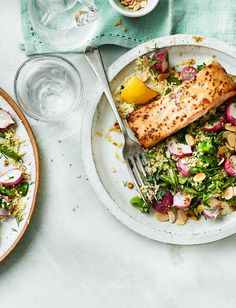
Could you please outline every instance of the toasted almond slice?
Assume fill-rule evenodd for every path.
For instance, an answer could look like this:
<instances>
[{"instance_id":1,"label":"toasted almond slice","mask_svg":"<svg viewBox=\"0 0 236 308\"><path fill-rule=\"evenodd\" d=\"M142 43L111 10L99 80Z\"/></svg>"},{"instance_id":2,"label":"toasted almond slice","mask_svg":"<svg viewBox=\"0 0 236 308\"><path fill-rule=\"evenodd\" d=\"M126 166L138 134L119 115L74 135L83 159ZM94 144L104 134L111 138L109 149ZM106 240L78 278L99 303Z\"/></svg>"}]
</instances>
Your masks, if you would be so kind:
<instances>
[{"instance_id":1,"label":"toasted almond slice","mask_svg":"<svg viewBox=\"0 0 236 308\"><path fill-rule=\"evenodd\" d=\"M233 195L236 196L236 186L234 187L233 188Z\"/></svg>"},{"instance_id":2,"label":"toasted almond slice","mask_svg":"<svg viewBox=\"0 0 236 308\"><path fill-rule=\"evenodd\" d=\"M227 141L226 144L227 148L231 151L234 151L234 147L231 147Z\"/></svg>"},{"instance_id":3,"label":"toasted almond slice","mask_svg":"<svg viewBox=\"0 0 236 308\"><path fill-rule=\"evenodd\" d=\"M168 213L170 223L174 223L176 219L176 217L173 211L170 210Z\"/></svg>"},{"instance_id":4,"label":"toasted almond slice","mask_svg":"<svg viewBox=\"0 0 236 308\"><path fill-rule=\"evenodd\" d=\"M223 146L219 148L217 152L218 157L219 156L222 155L228 151L228 150L227 146Z\"/></svg>"},{"instance_id":5,"label":"toasted almond slice","mask_svg":"<svg viewBox=\"0 0 236 308\"><path fill-rule=\"evenodd\" d=\"M220 165L224 162L225 158L222 158L218 164L219 165Z\"/></svg>"},{"instance_id":6,"label":"toasted almond slice","mask_svg":"<svg viewBox=\"0 0 236 308\"><path fill-rule=\"evenodd\" d=\"M168 214L164 214L159 212L157 212L156 211L155 216L158 220L162 222L170 220L169 219L169 218Z\"/></svg>"},{"instance_id":7,"label":"toasted almond slice","mask_svg":"<svg viewBox=\"0 0 236 308\"><path fill-rule=\"evenodd\" d=\"M223 191L222 195L226 200L230 200L233 196L234 195L234 191L232 186L231 186L227 188Z\"/></svg>"},{"instance_id":8,"label":"toasted almond slice","mask_svg":"<svg viewBox=\"0 0 236 308\"><path fill-rule=\"evenodd\" d=\"M224 131L222 135L223 138L227 139L228 135L232 133L233 132L228 131Z\"/></svg>"},{"instance_id":9,"label":"toasted almond slice","mask_svg":"<svg viewBox=\"0 0 236 308\"><path fill-rule=\"evenodd\" d=\"M176 225L180 226L185 224L187 220L187 216L184 210L178 210L177 215L177 219L175 223L176 223Z\"/></svg>"},{"instance_id":10,"label":"toasted almond slice","mask_svg":"<svg viewBox=\"0 0 236 308\"><path fill-rule=\"evenodd\" d=\"M195 139L193 138L194 137L189 134L186 134L185 137L185 139L187 143L189 146L193 146L195 143Z\"/></svg>"},{"instance_id":11,"label":"toasted almond slice","mask_svg":"<svg viewBox=\"0 0 236 308\"><path fill-rule=\"evenodd\" d=\"M147 1L141 1L140 3L140 7L143 8L147 5Z\"/></svg>"},{"instance_id":12,"label":"toasted almond slice","mask_svg":"<svg viewBox=\"0 0 236 308\"><path fill-rule=\"evenodd\" d=\"M181 158L181 160L183 164L187 164L190 160L191 159L187 156L185 156Z\"/></svg>"},{"instance_id":13,"label":"toasted almond slice","mask_svg":"<svg viewBox=\"0 0 236 308\"><path fill-rule=\"evenodd\" d=\"M144 67L148 67L149 65L149 61L147 57L145 55L143 58L143 65Z\"/></svg>"},{"instance_id":14,"label":"toasted almond slice","mask_svg":"<svg viewBox=\"0 0 236 308\"><path fill-rule=\"evenodd\" d=\"M137 3L136 4L133 8L134 11L136 11L140 9L140 5L141 4Z\"/></svg>"},{"instance_id":15,"label":"toasted almond slice","mask_svg":"<svg viewBox=\"0 0 236 308\"><path fill-rule=\"evenodd\" d=\"M225 125L225 129L229 131L234 132L236 131L236 126L232 126L230 123L226 123Z\"/></svg>"},{"instance_id":16,"label":"toasted almond slice","mask_svg":"<svg viewBox=\"0 0 236 308\"><path fill-rule=\"evenodd\" d=\"M196 174L193 179L195 182L199 182L203 181L206 177L206 174L202 172L201 172L197 174Z\"/></svg>"},{"instance_id":17,"label":"toasted almond slice","mask_svg":"<svg viewBox=\"0 0 236 308\"><path fill-rule=\"evenodd\" d=\"M139 72L137 75L138 78L143 82L147 81L148 77L148 76L146 71L141 71L143 72Z\"/></svg>"},{"instance_id":18,"label":"toasted almond slice","mask_svg":"<svg viewBox=\"0 0 236 308\"><path fill-rule=\"evenodd\" d=\"M234 133L230 133L227 138L227 140L230 146L233 147L236 145L236 135Z\"/></svg>"}]
</instances>

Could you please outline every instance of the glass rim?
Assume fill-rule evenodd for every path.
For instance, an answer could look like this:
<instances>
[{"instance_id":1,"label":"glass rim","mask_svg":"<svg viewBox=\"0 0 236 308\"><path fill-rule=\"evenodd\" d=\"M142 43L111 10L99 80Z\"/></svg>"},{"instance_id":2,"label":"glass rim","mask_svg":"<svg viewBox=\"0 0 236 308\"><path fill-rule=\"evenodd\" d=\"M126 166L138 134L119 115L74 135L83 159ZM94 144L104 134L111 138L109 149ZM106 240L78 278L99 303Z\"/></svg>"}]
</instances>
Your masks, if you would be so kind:
<instances>
[{"instance_id":1,"label":"glass rim","mask_svg":"<svg viewBox=\"0 0 236 308\"><path fill-rule=\"evenodd\" d=\"M72 62L61 56L49 54L47 53L40 53L42 54L33 55L29 56L29 59L25 60L19 67L16 72L14 79L14 91L17 104L18 104L25 113L27 115L37 121L42 122L49 122L61 120L62 118L67 116L74 110L75 110L81 100L83 92L83 86L80 74L78 70ZM19 98L18 93L18 82L19 76L23 68L30 62L36 59L46 60L45 59L47 58L53 58L65 62L73 69L76 74L78 78L80 90L80 92L72 106L62 115L59 115L54 117L50 117L38 116L34 113L29 110L26 109Z\"/></svg>"}]
</instances>

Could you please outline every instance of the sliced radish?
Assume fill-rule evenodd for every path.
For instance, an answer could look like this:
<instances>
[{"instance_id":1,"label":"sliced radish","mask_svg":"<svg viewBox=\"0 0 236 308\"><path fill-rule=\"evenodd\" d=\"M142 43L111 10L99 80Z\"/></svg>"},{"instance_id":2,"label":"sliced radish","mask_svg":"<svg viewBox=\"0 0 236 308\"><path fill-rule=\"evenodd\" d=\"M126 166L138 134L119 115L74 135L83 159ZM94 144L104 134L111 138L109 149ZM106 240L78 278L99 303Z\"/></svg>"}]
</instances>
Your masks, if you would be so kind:
<instances>
[{"instance_id":1,"label":"sliced radish","mask_svg":"<svg viewBox=\"0 0 236 308\"><path fill-rule=\"evenodd\" d=\"M173 206L174 206L180 209L184 209L188 208L191 203L192 199L192 197L186 193L179 192L175 194L173 200Z\"/></svg>"},{"instance_id":2,"label":"sliced radish","mask_svg":"<svg viewBox=\"0 0 236 308\"><path fill-rule=\"evenodd\" d=\"M158 51L152 56L151 61L158 61L158 62L152 65L152 69L159 72L159 73L163 73L167 71L168 71L169 65L168 55L168 51Z\"/></svg>"},{"instance_id":3,"label":"sliced radish","mask_svg":"<svg viewBox=\"0 0 236 308\"><path fill-rule=\"evenodd\" d=\"M226 117L229 122L233 125L236 125L236 102L232 102L228 104L226 108Z\"/></svg>"},{"instance_id":4,"label":"sliced radish","mask_svg":"<svg viewBox=\"0 0 236 308\"><path fill-rule=\"evenodd\" d=\"M222 202L218 199L214 197L211 197L207 202L209 206L209 207L204 206L203 215L208 219L216 219L220 213L221 203ZM203 205L203 202L200 203Z\"/></svg>"},{"instance_id":5,"label":"sliced radish","mask_svg":"<svg viewBox=\"0 0 236 308\"><path fill-rule=\"evenodd\" d=\"M11 125L15 123L15 122L10 114L6 111L0 108L0 130L2 130L7 128Z\"/></svg>"},{"instance_id":6,"label":"sliced radish","mask_svg":"<svg viewBox=\"0 0 236 308\"><path fill-rule=\"evenodd\" d=\"M167 213L170 209L173 204L173 197L170 191L165 191L161 201L154 200L152 205L155 210L162 213Z\"/></svg>"},{"instance_id":7,"label":"sliced radish","mask_svg":"<svg viewBox=\"0 0 236 308\"><path fill-rule=\"evenodd\" d=\"M219 210L212 210L208 208L205 207L202 213L203 213L204 216L208 219L215 219L219 216L220 212Z\"/></svg>"},{"instance_id":8,"label":"sliced radish","mask_svg":"<svg viewBox=\"0 0 236 308\"><path fill-rule=\"evenodd\" d=\"M185 176L191 176L191 174L189 172L189 167L186 163L186 157L182 157L184 158L180 158L178 161L178 169L180 172L181 173Z\"/></svg>"},{"instance_id":9,"label":"sliced radish","mask_svg":"<svg viewBox=\"0 0 236 308\"><path fill-rule=\"evenodd\" d=\"M192 66L187 66L183 68L180 72L180 78L183 80L189 80L194 78L197 74L197 70Z\"/></svg>"},{"instance_id":10,"label":"sliced radish","mask_svg":"<svg viewBox=\"0 0 236 308\"><path fill-rule=\"evenodd\" d=\"M215 132L219 130L224 126L225 120L223 116L220 119L215 122L216 123L210 124L206 123L205 127L204 128L203 127L204 131L209 132Z\"/></svg>"},{"instance_id":11,"label":"sliced radish","mask_svg":"<svg viewBox=\"0 0 236 308\"><path fill-rule=\"evenodd\" d=\"M224 168L227 173L232 176L236 176L236 155L232 155L231 157L226 159L224 164Z\"/></svg>"},{"instance_id":12,"label":"sliced radish","mask_svg":"<svg viewBox=\"0 0 236 308\"><path fill-rule=\"evenodd\" d=\"M168 144L167 144L169 152L173 155L180 158L184 156L188 156L188 155L192 154L192 150L190 145L179 143L175 138L171 138L168 142Z\"/></svg>"},{"instance_id":13,"label":"sliced radish","mask_svg":"<svg viewBox=\"0 0 236 308\"><path fill-rule=\"evenodd\" d=\"M4 174L0 176L0 184L7 185L5 186L10 186L15 185L21 182L23 178L23 174L22 173L19 169L15 168L8 171Z\"/></svg>"}]
</instances>

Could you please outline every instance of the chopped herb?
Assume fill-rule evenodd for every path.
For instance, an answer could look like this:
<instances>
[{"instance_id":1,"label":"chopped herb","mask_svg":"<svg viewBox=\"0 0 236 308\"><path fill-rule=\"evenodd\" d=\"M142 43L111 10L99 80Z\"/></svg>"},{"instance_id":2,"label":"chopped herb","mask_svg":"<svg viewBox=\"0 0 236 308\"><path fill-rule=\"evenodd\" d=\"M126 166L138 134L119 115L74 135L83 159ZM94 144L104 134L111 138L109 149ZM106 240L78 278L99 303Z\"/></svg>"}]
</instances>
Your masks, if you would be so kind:
<instances>
[{"instance_id":1,"label":"chopped herb","mask_svg":"<svg viewBox=\"0 0 236 308\"><path fill-rule=\"evenodd\" d=\"M196 67L197 72L201 71L202 69L206 67L206 63L204 61L203 64L199 65L197 65L197 69Z\"/></svg>"},{"instance_id":2,"label":"chopped herb","mask_svg":"<svg viewBox=\"0 0 236 308\"><path fill-rule=\"evenodd\" d=\"M169 76L167 79L167 80L169 84L180 85L182 84L182 81L176 77L173 76Z\"/></svg>"},{"instance_id":3,"label":"chopped herb","mask_svg":"<svg viewBox=\"0 0 236 308\"><path fill-rule=\"evenodd\" d=\"M23 160L21 156L5 145L1 144L0 145L0 152L6 156L6 157L14 159L14 160L19 162L23 162Z\"/></svg>"}]
</instances>

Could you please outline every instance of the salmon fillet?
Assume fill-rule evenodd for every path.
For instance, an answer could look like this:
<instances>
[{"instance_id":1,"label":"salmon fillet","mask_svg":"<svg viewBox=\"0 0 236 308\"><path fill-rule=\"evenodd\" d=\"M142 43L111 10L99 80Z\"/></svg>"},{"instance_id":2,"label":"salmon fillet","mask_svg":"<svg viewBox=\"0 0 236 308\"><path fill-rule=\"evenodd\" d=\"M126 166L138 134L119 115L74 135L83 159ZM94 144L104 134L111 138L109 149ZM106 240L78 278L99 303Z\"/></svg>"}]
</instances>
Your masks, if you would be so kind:
<instances>
[{"instance_id":1,"label":"salmon fillet","mask_svg":"<svg viewBox=\"0 0 236 308\"><path fill-rule=\"evenodd\" d=\"M130 127L142 146L147 149L152 147L165 138L173 134L205 114L211 109L220 105L230 98L236 95L236 87L233 81L220 64L216 62L214 62L200 71L195 78L184 82L173 91L159 100L154 102L135 111L129 115L127 120Z\"/></svg>"}]
</instances>

